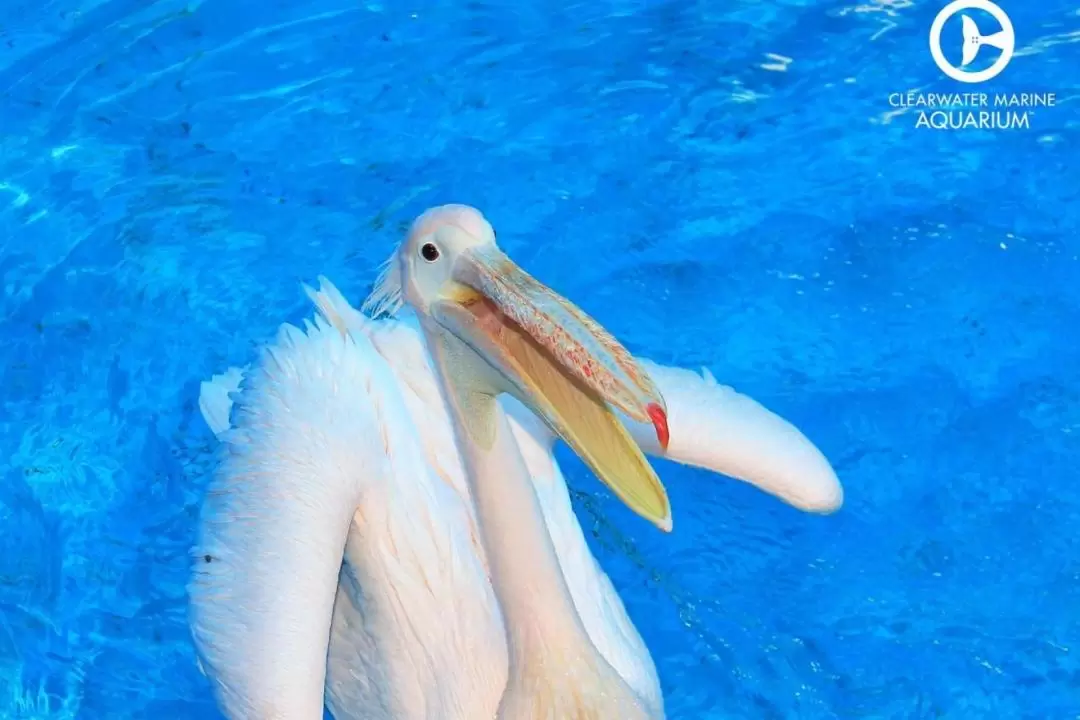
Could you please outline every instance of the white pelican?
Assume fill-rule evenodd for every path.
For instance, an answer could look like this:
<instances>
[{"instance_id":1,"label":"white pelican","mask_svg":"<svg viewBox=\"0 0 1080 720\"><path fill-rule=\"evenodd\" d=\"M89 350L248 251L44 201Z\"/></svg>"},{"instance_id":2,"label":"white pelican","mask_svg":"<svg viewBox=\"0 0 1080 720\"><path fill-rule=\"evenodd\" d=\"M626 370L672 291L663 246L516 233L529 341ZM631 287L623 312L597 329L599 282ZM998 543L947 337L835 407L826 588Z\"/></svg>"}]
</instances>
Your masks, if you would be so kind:
<instances>
[{"instance_id":1,"label":"white pelican","mask_svg":"<svg viewBox=\"0 0 1080 720\"><path fill-rule=\"evenodd\" d=\"M369 305L397 315L376 322L350 306L326 280L312 295L320 314L302 330L286 325L254 366L230 370L205 384L199 401L205 418L221 441L221 459L204 501L190 592L192 636L221 710L230 718L320 718L325 700L335 718L465 720L496 717L561 718L592 717L663 717L663 702L653 661L609 581L592 556L572 510L564 479L552 455L555 428L630 507L664 527L667 497L640 454L581 386L587 378L564 359L558 374L529 343L561 353L543 323L557 316L568 341L581 342L602 398L621 410L628 429L645 452L741 478L807 511L830 512L842 504L841 486L825 458L798 430L746 397L692 372L641 361L648 372L634 385L634 362L574 307L524 274L497 250L490 225L473 209L450 205L421 215L380 281ZM495 307L536 335L510 342L496 314L476 323L464 303L482 298L479 307ZM667 404L667 448L644 410L651 376ZM507 415L495 411L488 399L497 393ZM501 479L488 483L497 460ZM397 308L402 298L416 311Z\"/></svg>"}]
</instances>

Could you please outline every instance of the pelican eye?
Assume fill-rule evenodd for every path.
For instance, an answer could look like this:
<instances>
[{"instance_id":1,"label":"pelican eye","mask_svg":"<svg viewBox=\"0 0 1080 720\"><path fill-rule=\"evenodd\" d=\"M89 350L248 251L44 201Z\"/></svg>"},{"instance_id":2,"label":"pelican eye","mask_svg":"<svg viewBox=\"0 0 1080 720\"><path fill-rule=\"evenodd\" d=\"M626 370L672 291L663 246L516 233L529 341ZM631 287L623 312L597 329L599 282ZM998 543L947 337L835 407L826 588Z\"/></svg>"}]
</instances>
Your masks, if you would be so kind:
<instances>
[{"instance_id":1,"label":"pelican eye","mask_svg":"<svg viewBox=\"0 0 1080 720\"><path fill-rule=\"evenodd\" d=\"M420 250L421 257L428 262L433 262L439 258L440 254L439 250L435 244L428 242L423 245Z\"/></svg>"}]
</instances>

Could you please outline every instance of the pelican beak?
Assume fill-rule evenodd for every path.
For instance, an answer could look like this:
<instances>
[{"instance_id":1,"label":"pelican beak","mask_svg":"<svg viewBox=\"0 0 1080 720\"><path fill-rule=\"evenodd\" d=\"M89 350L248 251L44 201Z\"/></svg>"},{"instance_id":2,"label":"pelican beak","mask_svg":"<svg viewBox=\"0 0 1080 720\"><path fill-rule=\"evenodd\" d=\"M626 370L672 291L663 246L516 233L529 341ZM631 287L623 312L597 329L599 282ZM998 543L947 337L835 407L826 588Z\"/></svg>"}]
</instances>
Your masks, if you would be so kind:
<instances>
[{"instance_id":1,"label":"pelican beak","mask_svg":"<svg viewBox=\"0 0 1080 720\"><path fill-rule=\"evenodd\" d=\"M672 517L666 491L639 447L614 411L621 411L634 420L653 424L661 446L667 447L668 432L665 402L653 381L621 344L576 306L527 274L493 244L466 249L454 262L451 287L431 309L432 318L488 362L510 392L540 416L629 508L665 531L671 531Z\"/></svg>"}]
</instances>

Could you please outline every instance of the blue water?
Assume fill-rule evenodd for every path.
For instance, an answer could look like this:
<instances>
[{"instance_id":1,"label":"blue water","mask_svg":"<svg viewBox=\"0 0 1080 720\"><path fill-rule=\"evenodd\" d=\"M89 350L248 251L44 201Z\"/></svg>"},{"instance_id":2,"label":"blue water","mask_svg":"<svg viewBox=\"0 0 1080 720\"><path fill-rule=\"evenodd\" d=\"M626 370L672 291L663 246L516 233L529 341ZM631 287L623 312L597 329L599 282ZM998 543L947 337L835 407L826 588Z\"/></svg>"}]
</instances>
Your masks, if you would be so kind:
<instances>
[{"instance_id":1,"label":"blue water","mask_svg":"<svg viewBox=\"0 0 1080 720\"><path fill-rule=\"evenodd\" d=\"M75 0L39 3L12 0L0 8L0 523L0 718L216 718L207 683L197 671L184 617L188 550L214 444L196 409L198 381L250 357L278 326L311 313L298 284L322 273L358 301L406 223L429 205L462 201L484 209L511 256L606 324L635 351L666 363L703 367L798 424L833 461L848 493L845 508L833 517L807 516L732 480L662 462L678 530L664 537L620 509L575 460L563 455L580 516L657 661L671 718L1080 718L1080 375L1079 14L1065 0L1001 0L1016 29L1018 53L1003 74L979 88L944 79L927 52L927 30L943 2L794 0L553 3L317 0L306 2ZM911 91L1056 92L1058 105L1035 110L1029 129L941 131L915 127L914 112L891 114L890 93ZM946 33L958 65L959 28Z\"/></svg>"}]
</instances>

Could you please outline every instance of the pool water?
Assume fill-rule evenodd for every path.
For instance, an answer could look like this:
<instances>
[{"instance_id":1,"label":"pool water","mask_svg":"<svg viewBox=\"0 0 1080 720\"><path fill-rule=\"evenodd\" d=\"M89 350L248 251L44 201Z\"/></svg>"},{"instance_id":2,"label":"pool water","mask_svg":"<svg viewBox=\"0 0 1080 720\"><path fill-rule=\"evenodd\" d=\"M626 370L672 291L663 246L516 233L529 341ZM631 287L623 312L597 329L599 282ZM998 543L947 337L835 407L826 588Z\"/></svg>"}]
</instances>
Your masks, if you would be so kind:
<instances>
[{"instance_id":1,"label":"pool water","mask_svg":"<svg viewBox=\"0 0 1080 720\"><path fill-rule=\"evenodd\" d=\"M661 461L677 531L664 537L623 510L568 452L560 452L583 524L655 657L671 718L1080 718L1080 343L1080 136L1077 111L1080 16L1069 2L1000 0L1015 26L1017 54L1002 75L978 87L945 79L927 52L927 32L943 1L884 0L501 2L71 0L35 4L19 0L0 9L0 473L0 718L217 718L187 631L184 587L198 506L214 447L196 406L199 380L249 360L280 324L311 314L299 284L322 273L358 302L408 221L429 205L462 201L484 209L512 257L602 321L634 351L665 363L702 367L796 423L832 460L846 489L846 507L832 517L807 516L735 481ZM1035 108L1026 130L938 130L916 127L916 110L893 107L890 94L911 92L1056 93L1056 106ZM959 20L943 36L959 48Z\"/></svg>"}]
</instances>

